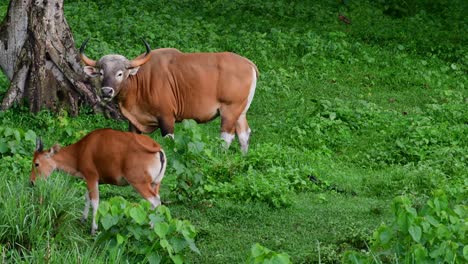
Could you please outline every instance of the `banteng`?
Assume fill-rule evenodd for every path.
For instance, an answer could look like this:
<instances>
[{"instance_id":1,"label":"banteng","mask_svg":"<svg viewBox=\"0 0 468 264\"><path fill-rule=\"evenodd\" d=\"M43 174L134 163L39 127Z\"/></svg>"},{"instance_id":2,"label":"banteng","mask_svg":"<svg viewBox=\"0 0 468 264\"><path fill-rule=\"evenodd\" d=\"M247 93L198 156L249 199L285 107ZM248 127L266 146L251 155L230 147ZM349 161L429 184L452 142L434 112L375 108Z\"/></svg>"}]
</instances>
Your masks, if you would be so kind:
<instances>
[{"instance_id":1,"label":"banteng","mask_svg":"<svg viewBox=\"0 0 468 264\"><path fill-rule=\"evenodd\" d=\"M93 210L91 231L93 235L98 228L95 219L99 202L99 195L98 184L126 185L130 184L146 199L151 203L154 208L161 204L159 193L160 183L164 176L167 162L166 157L160 145L147 136L108 129L100 129L90 133L74 144L61 148L57 144L44 152L42 143L39 138L36 143L36 148L33 159L30 182L34 184L37 177L47 177L56 169L63 171L85 180L87 185L87 191L85 195L86 201L82 221L87 220L90 203Z\"/></svg>"},{"instance_id":2,"label":"banteng","mask_svg":"<svg viewBox=\"0 0 468 264\"><path fill-rule=\"evenodd\" d=\"M257 67L249 60L236 54L228 52L214 53L183 53L176 49L164 48L151 51L149 45L145 42L146 52L131 61L120 55L107 55L96 61L89 59L84 52L88 39L80 47L81 60L87 65L83 69L89 76L101 78L101 94L106 101L116 97L122 114L129 120L129 131L150 133L159 128L163 136L173 136L175 122L179 122L185 119L193 119L199 123L204 123L210 121L219 115L221 119L221 136L229 147L236 133L243 152L248 152L249 135L251 131L247 121L246 114L252 101L255 92L258 73Z\"/></svg>"}]
</instances>

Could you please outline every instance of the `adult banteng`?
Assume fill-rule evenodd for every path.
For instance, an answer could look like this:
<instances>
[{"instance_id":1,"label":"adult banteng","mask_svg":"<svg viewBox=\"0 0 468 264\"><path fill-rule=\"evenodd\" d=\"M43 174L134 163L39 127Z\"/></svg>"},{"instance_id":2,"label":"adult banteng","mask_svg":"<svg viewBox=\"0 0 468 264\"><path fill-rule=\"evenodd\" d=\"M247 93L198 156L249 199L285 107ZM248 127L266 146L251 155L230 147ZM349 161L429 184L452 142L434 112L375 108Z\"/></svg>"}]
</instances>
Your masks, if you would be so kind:
<instances>
[{"instance_id":1,"label":"adult banteng","mask_svg":"<svg viewBox=\"0 0 468 264\"><path fill-rule=\"evenodd\" d=\"M247 153L250 133L250 129L247 121L246 114L254 96L258 74L257 67L249 60L236 54L228 52L214 53L183 53L176 49L166 48L151 50L145 40L146 52L131 61L121 55L106 55L97 61L90 59L84 53L88 39L80 47L81 60L86 64L83 71L91 77L101 77L101 95L106 100L117 99L121 112L129 121L130 131L150 133L160 127L163 136L174 134L174 124L185 119L193 119L199 123L209 122L219 115L221 119L221 136L229 147L236 133L243 152Z\"/></svg>"},{"instance_id":2,"label":"adult banteng","mask_svg":"<svg viewBox=\"0 0 468 264\"><path fill-rule=\"evenodd\" d=\"M84 179L87 184L86 201L82 219L87 220L90 203L93 209L91 234L96 232L97 226L95 219L99 202L99 195L98 184L126 185L130 184L146 199L152 204L153 208L161 204L159 193L159 188L165 172L167 161L164 153L159 144L153 141L150 137L133 133L118 131L110 129L100 129L90 133L77 142L64 148L55 145L48 150L44 151L42 142L38 138L33 159L30 182L34 185L37 177L47 177L56 169L64 171L76 177Z\"/></svg>"}]
</instances>

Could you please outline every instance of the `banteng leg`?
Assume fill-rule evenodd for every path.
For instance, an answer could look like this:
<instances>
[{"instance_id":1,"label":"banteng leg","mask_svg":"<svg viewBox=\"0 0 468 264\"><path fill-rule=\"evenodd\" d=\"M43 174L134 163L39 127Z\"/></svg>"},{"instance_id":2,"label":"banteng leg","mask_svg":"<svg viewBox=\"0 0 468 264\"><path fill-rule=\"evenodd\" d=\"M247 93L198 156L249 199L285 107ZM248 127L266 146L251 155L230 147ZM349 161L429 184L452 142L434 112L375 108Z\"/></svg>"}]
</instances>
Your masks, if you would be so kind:
<instances>
[{"instance_id":1,"label":"banteng leg","mask_svg":"<svg viewBox=\"0 0 468 264\"><path fill-rule=\"evenodd\" d=\"M233 107L227 106L222 106L220 110L221 120L221 137L225 142L225 146L227 150L235 136L234 134L235 132L236 121L238 117L234 114Z\"/></svg>"},{"instance_id":2,"label":"banteng leg","mask_svg":"<svg viewBox=\"0 0 468 264\"><path fill-rule=\"evenodd\" d=\"M248 150L249 140L251 130L250 129L246 118L246 114L244 113L245 114L241 114L236 124L236 133L243 153L246 154Z\"/></svg>"},{"instance_id":3,"label":"banteng leg","mask_svg":"<svg viewBox=\"0 0 468 264\"><path fill-rule=\"evenodd\" d=\"M151 203L153 209L161 205L161 203L159 193L157 193L155 188L153 188L150 182L146 182L148 183L143 183L133 184L132 182L132 186L147 200ZM160 188L157 188L158 192ZM150 177L148 176L150 175L146 176L144 177Z\"/></svg>"},{"instance_id":4,"label":"banteng leg","mask_svg":"<svg viewBox=\"0 0 468 264\"><path fill-rule=\"evenodd\" d=\"M159 118L158 119L158 124L160 128L162 136L165 137L167 137L166 136L171 138L174 139L174 130L175 118L173 117L161 117Z\"/></svg>"},{"instance_id":5,"label":"banteng leg","mask_svg":"<svg viewBox=\"0 0 468 264\"><path fill-rule=\"evenodd\" d=\"M99 195L98 182L96 181L87 181L87 184L88 192L92 208L92 225L91 234L95 234L98 228L98 226L96 222L96 216L98 208L99 202Z\"/></svg>"},{"instance_id":6,"label":"banteng leg","mask_svg":"<svg viewBox=\"0 0 468 264\"><path fill-rule=\"evenodd\" d=\"M84 222L87 220L89 212L90 202L91 202L90 200L89 193L90 192L86 191L85 196L85 206L83 211L83 215L82 216L81 221Z\"/></svg>"}]
</instances>

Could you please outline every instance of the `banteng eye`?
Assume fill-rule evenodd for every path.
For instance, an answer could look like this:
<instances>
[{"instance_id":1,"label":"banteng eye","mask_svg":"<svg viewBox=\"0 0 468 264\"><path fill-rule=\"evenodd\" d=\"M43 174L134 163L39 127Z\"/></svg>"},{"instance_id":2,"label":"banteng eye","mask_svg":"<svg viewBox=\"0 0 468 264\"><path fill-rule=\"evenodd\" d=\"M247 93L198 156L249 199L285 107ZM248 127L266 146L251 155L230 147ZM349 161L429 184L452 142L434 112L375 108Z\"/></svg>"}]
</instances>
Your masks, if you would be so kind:
<instances>
[{"instance_id":1,"label":"banteng eye","mask_svg":"<svg viewBox=\"0 0 468 264\"><path fill-rule=\"evenodd\" d=\"M39 163L35 163L35 167L38 167L39 165Z\"/></svg>"}]
</instances>

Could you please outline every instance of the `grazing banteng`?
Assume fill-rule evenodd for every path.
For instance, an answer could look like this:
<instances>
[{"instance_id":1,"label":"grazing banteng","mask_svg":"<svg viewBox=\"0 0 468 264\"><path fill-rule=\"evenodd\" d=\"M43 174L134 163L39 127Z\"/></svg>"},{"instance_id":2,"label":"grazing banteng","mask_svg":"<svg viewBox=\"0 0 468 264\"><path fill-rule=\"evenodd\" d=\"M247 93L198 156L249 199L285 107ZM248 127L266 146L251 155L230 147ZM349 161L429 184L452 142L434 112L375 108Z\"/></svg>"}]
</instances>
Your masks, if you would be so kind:
<instances>
[{"instance_id":1,"label":"grazing banteng","mask_svg":"<svg viewBox=\"0 0 468 264\"><path fill-rule=\"evenodd\" d=\"M257 67L249 60L236 54L228 52L216 53L183 53L176 49L168 48L158 49L151 51L149 45L145 42L147 54L143 54L131 61L120 55L107 55L96 61L89 59L84 52L88 39L80 47L81 60L87 65L84 69L85 73L92 77L100 76L101 80L101 91L103 99L110 100L116 96L122 114L129 120L129 130L135 132L151 133L159 127L163 136L169 135L173 137L174 129L174 123L187 119L193 119L199 123L205 123L221 115L221 136L229 147L236 133L240 143L242 152L247 153L250 131L246 116L255 92L258 73Z\"/></svg>"},{"instance_id":2,"label":"grazing banteng","mask_svg":"<svg viewBox=\"0 0 468 264\"><path fill-rule=\"evenodd\" d=\"M87 184L86 201L82 219L87 220L89 209L90 202L93 210L91 234L96 232L97 226L95 219L99 202L99 195L98 184L131 185L146 199L151 203L154 208L160 205L159 187L164 175L167 163L165 155L159 144L146 136L128 132L117 131L110 129L100 129L90 133L74 144L61 148L56 144L48 151L43 151L43 143L38 138L33 160L30 180L33 185L37 177L48 177L54 170L58 169L85 180Z\"/></svg>"}]
</instances>

